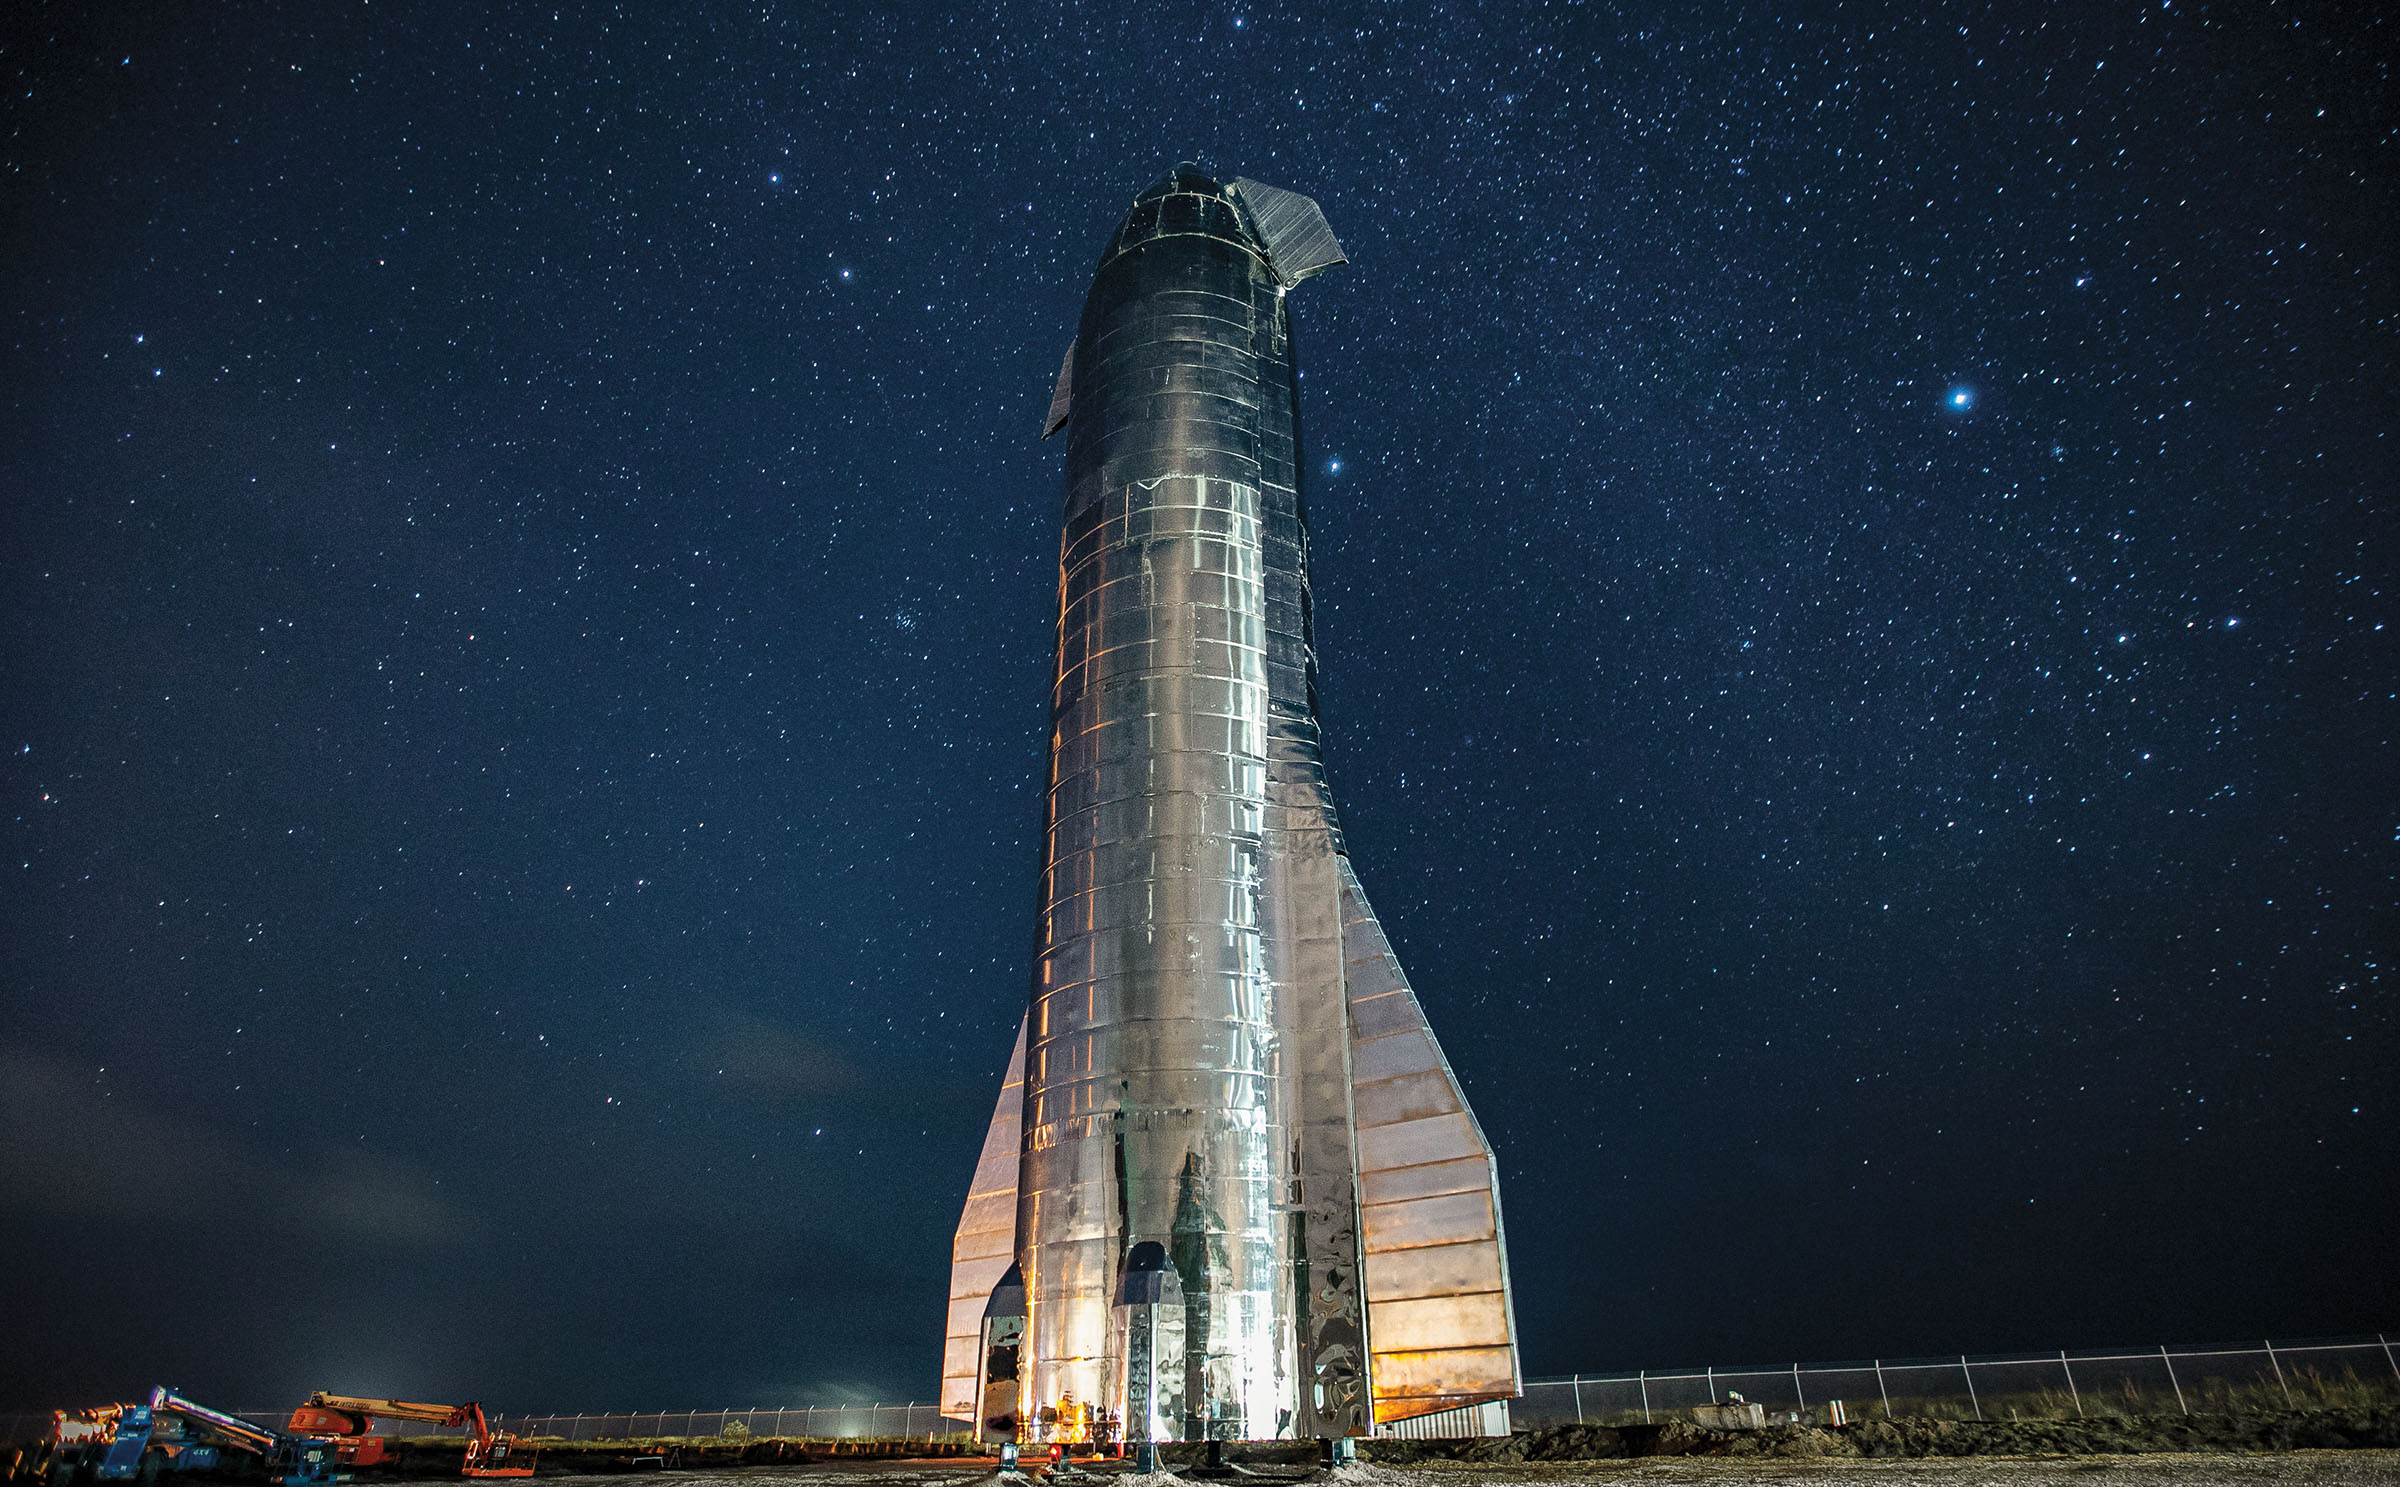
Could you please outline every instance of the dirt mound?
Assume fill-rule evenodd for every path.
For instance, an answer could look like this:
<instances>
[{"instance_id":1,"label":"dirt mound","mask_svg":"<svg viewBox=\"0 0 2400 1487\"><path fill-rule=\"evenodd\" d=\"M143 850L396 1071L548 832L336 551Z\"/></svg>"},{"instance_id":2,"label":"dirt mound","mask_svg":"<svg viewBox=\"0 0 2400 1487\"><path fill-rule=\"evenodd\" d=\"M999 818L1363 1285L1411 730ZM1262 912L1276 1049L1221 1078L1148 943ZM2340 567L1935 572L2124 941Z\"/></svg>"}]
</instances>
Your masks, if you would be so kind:
<instances>
[{"instance_id":1,"label":"dirt mound","mask_svg":"<svg viewBox=\"0 0 2400 1487\"><path fill-rule=\"evenodd\" d=\"M1567 1425L1491 1439L1373 1441L1362 1444L1362 1454L1388 1465L1437 1460L1481 1462L1549 1462L1678 1456L1789 1458L2132 1454L2151 1452L2243 1452L2400 1447L2400 1409L2386 1408L2045 1420L1964 1421L1908 1418L1859 1422L1845 1427L1789 1425L1750 1430L1720 1430L1681 1420L1621 1426Z\"/></svg>"}]
</instances>

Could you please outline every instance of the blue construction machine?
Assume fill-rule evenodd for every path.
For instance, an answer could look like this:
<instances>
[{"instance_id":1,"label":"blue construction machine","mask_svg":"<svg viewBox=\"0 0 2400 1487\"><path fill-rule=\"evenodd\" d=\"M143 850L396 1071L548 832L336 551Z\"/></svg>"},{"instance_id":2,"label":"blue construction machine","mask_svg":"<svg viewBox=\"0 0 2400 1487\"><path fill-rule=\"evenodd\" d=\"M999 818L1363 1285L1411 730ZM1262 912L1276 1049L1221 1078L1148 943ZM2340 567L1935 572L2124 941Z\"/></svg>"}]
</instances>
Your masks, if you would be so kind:
<instances>
[{"instance_id":1,"label":"blue construction machine","mask_svg":"<svg viewBox=\"0 0 2400 1487\"><path fill-rule=\"evenodd\" d=\"M154 1424L170 1417L182 1423L186 1434L197 1432L200 1439L252 1455L263 1469L266 1480L277 1487L295 1483L303 1487L349 1480L336 1472L337 1446L333 1440L315 1436L291 1435L191 1401L163 1386L153 1389L147 1407ZM138 1463L144 1454L138 1447L132 1454ZM109 1455L112 1460L120 1453L113 1446Z\"/></svg>"},{"instance_id":2,"label":"blue construction machine","mask_svg":"<svg viewBox=\"0 0 2400 1487\"><path fill-rule=\"evenodd\" d=\"M6 1474L9 1480L47 1487L74 1487L83 1482L154 1481L165 1472L254 1468L275 1487L310 1487L352 1479L336 1472L338 1444L330 1438L285 1433L196 1403L162 1387L153 1390L147 1402L111 1404L84 1411L55 1411L50 1439L18 1455Z\"/></svg>"}]
</instances>

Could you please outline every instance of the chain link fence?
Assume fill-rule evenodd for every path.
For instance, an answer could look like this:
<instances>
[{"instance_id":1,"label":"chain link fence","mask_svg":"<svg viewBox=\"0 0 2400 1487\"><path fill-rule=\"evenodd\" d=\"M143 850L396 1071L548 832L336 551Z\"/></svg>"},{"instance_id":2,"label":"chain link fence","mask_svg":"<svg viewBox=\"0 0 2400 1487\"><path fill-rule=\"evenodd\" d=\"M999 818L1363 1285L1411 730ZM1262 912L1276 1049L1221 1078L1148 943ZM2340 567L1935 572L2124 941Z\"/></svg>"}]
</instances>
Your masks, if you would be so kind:
<instances>
[{"instance_id":1,"label":"chain link fence","mask_svg":"<svg viewBox=\"0 0 2400 1487\"><path fill-rule=\"evenodd\" d=\"M620 1413L493 1416L493 1428L513 1431L522 1436L571 1441L606 1439L677 1438L938 1439L959 1429L941 1418L938 1405L928 1403L874 1404L861 1405Z\"/></svg>"},{"instance_id":2,"label":"chain link fence","mask_svg":"<svg viewBox=\"0 0 2400 1487\"><path fill-rule=\"evenodd\" d=\"M2381 1333L2343 1338L2141 1350L2095 1351L1585 1374L1529 1380L1510 1412L1520 1431L1570 1423L1626 1424L1689 1415L1694 1408L1740 1401L1762 1405L1771 1419L1831 1420L1836 1401L1848 1419L1909 1416L1972 1419L2049 1418L2400 1405L2400 1347ZM944 1439L960 1432L932 1403L493 1416L492 1426L524 1436L560 1440L803 1438L810 1439ZM25 1443L47 1436L52 1416L42 1411L0 1415L0 1443ZM415 1422L377 1420L378 1432L396 1436L457 1434ZM245 1411L243 1417L279 1429L289 1411Z\"/></svg>"},{"instance_id":3,"label":"chain link fence","mask_svg":"<svg viewBox=\"0 0 2400 1487\"><path fill-rule=\"evenodd\" d=\"M2060 1418L2400 1404L2400 1360L2389 1337L2378 1334L2351 1338L2140 1350L2096 1351L1606 1373L1529 1380L1511 1415L1518 1430L1570 1423L1626 1424L1676 1416L1689 1419L1694 1408L1740 1401L1762 1405L1770 1418L1818 1423L1835 1418L1834 1405L1849 1419L1908 1416L1969 1419Z\"/></svg>"},{"instance_id":4,"label":"chain link fence","mask_svg":"<svg viewBox=\"0 0 2400 1487\"><path fill-rule=\"evenodd\" d=\"M803 1407L490 1416L491 1428L528 1437L573 1441L641 1439L943 1439L961 1429L940 1417L938 1406L930 1403L874 1404ZM15 1445L47 1438L53 1421L50 1411L0 1412L0 1444ZM463 1432L433 1424L376 1417L373 1433L389 1437L457 1437ZM261 1426L281 1430L291 1412L244 1410L230 1412Z\"/></svg>"}]
</instances>

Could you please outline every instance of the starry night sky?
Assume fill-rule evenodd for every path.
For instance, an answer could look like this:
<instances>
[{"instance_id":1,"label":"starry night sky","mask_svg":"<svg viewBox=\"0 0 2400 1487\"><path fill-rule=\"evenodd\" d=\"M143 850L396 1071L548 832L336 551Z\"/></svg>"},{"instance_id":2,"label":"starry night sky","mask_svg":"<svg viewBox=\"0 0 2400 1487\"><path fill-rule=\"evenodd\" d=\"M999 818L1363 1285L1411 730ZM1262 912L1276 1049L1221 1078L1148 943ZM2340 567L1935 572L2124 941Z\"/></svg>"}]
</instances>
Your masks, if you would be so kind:
<instances>
[{"instance_id":1,"label":"starry night sky","mask_svg":"<svg viewBox=\"0 0 2400 1487\"><path fill-rule=\"evenodd\" d=\"M92 1402L170 1381L227 1406L287 1405L313 1387L568 1410L934 1397L949 1239L1026 989L1063 443L1035 437L1095 259L1132 195L1183 156L1318 197L1353 262L1296 290L1328 766L1360 872L1499 1152L1528 1372L2350 1333L2400 1321L2396 923L2394 28L2361 5L1675 6L499 7L377 4L21 7L4 23L0 715L7 830L0 965L0 1406Z\"/></svg>"}]
</instances>

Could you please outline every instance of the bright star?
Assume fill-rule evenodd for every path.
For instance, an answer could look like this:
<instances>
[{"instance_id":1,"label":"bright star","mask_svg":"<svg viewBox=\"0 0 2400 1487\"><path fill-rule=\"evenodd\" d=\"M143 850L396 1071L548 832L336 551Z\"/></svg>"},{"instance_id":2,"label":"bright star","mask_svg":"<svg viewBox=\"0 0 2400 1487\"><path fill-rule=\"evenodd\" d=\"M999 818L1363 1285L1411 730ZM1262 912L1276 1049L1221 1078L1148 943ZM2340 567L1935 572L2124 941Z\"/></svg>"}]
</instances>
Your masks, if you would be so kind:
<instances>
[{"instance_id":1,"label":"bright star","mask_svg":"<svg viewBox=\"0 0 2400 1487\"><path fill-rule=\"evenodd\" d=\"M1342 468L1342 461L1338 458L1334 458L1328 462L1328 473L1333 474L1339 474Z\"/></svg>"},{"instance_id":2,"label":"bright star","mask_svg":"<svg viewBox=\"0 0 2400 1487\"><path fill-rule=\"evenodd\" d=\"M1975 395L1972 389L1961 386L1951 388L1946 397L1946 404L1954 411L1963 411L1971 408L1975 401Z\"/></svg>"}]
</instances>

